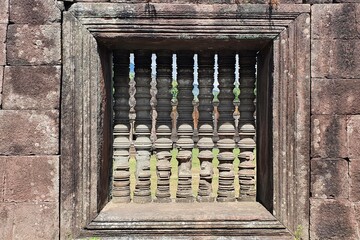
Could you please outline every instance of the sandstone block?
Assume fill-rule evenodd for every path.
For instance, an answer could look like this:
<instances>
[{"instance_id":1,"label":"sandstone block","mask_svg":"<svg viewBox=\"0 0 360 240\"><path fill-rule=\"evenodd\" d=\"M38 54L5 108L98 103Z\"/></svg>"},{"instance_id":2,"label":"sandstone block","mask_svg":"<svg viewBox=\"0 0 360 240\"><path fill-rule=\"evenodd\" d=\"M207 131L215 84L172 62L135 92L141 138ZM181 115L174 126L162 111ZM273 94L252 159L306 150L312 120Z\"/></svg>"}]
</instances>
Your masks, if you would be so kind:
<instances>
[{"instance_id":1,"label":"sandstone block","mask_svg":"<svg viewBox=\"0 0 360 240\"><path fill-rule=\"evenodd\" d=\"M30 1L16 0L11 0L10 5L10 21L17 24L21 23L34 24L41 24L55 22L60 22L61 18L61 14L60 10L56 6L55 1L51 0L34 0Z\"/></svg>"},{"instance_id":2,"label":"sandstone block","mask_svg":"<svg viewBox=\"0 0 360 240\"><path fill-rule=\"evenodd\" d=\"M360 34L357 30L356 13L356 9L355 4L330 4L320 5L316 4L312 6L312 39L351 39L356 38L360 36Z\"/></svg>"},{"instance_id":3,"label":"sandstone block","mask_svg":"<svg viewBox=\"0 0 360 240\"><path fill-rule=\"evenodd\" d=\"M332 3L332 0L305 0L304 3L311 4L319 4Z\"/></svg>"},{"instance_id":4,"label":"sandstone block","mask_svg":"<svg viewBox=\"0 0 360 240\"><path fill-rule=\"evenodd\" d=\"M312 114L354 114L360 114L360 79L313 79L312 81L311 100Z\"/></svg>"},{"instance_id":5,"label":"sandstone block","mask_svg":"<svg viewBox=\"0 0 360 240\"><path fill-rule=\"evenodd\" d=\"M61 39L60 37L61 33L60 24L44 25L13 24L8 26L7 61L9 65L28 65L51 64L53 65L60 64L61 60Z\"/></svg>"},{"instance_id":6,"label":"sandstone block","mask_svg":"<svg viewBox=\"0 0 360 240\"><path fill-rule=\"evenodd\" d=\"M346 200L335 200L315 199L311 199L310 204L310 239L314 240L333 239L343 239L352 240L359 239L357 232L357 224L353 207L352 207L350 202Z\"/></svg>"},{"instance_id":7,"label":"sandstone block","mask_svg":"<svg viewBox=\"0 0 360 240\"><path fill-rule=\"evenodd\" d=\"M0 203L4 201L4 195L5 187L3 183L4 177L5 177L6 163L6 159L0 157ZM1 215L0 217L1 219Z\"/></svg>"},{"instance_id":8,"label":"sandstone block","mask_svg":"<svg viewBox=\"0 0 360 240\"><path fill-rule=\"evenodd\" d=\"M202 4L253 4L268 4L269 0L151 0L151 3L163 3L184 4L195 4L193 3ZM134 3L146 3L149 1L147 0L110 0L110 2L129 3L129 2ZM302 3L302 0L281 0L282 5L283 4ZM78 0L78 2L93 2L97 0L95 0ZM99 0L96 2L104 2L109 1L109 0Z\"/></svg>"},{"instance_id":9,"label":"sandstone block","mask_svg":"<svg viewBox=\"0 0 360 240\"><path fill-rule=\"evenodd\" d=\"M341 159L326 159L328 160L320 159L311 159L311 192L313 198L348 198L349 194L348 164L347 160Z\"/></svg>"},{"instance_id":10,"label":"sandstone block","mask_svg":"<svg viewBox=\"0 0 360 240\"><path fill-rule=\"evenodd\" d=\"M359 0L334 0L334 3L359 3Z\"/></svg>"},{"instance_id":11,"label":"sandstone block","mask_svg":"<svg viewBox=\"0 0 360 240\"><path fill-rule=\"evenodd\" d=\"M360 202L356 202L358 203L354 203L355 213L356 217L356 221L357 221L359 225L360 221Z\"/></svg>"},{"instance_id":12,"label":"sandstone block","mask_svg":"<svg viewBox=\"0 0 360 240\"><path fill-rule=\"evenodd\" d=\"M5 24L1 24L0 22L0 65L5 65L6 63L6 35L7 25ZM1 6L1 2L0 4Z\"/></svg>"},{"instance_id":13,"label":"sandstone block","mask_svg":"<svg viewBox=\"0 0 360 240\"><path fill-rule=\"evenodd\" d=\"M350 187L350 200L354 202L360 202L360 158L358 159L352 159L349 165ZM360 216L359 219L360 221Z\"/></svg>"},{"instance_id":14,"label":"sandstone block","mask_svg":"<svg viewBox=\"0 0 360 240\"><path fill-rule=\"evenodd\" d=\"M0 15L0 23L4 23L7 24L9 20L9 0L1 0L0 3L0 10L1 8Z\"/></svg>"},{"instance_id":15,"label":"sandstone block","mask_svg":"<svg viewBox=\"0 0 360 240\"><path fill-rule=\"evenodd\" d=\"M349 116L347 125L348 145L348 149L349 147L348 153L350 158L356 158L360 157L360 115L352 115L354 116Z\"/></svg>"},{"instance_id":16,"label":"sandstone block","mask_svg":"<svg viewBox=\"0 0 360 240\"><path fill-rule=\"evenodd\" d=\"M54 203L40 203L32 204L25 203L21 204L15 204L13 211L13 219L12 226L8 227L13 229L13 238L9 239L34 239L41 240L58 239L59 235L59 221L58 204Z\"/></svg>"},{"instance_id":17,"label":"sandstone block","mask_svg":"<svg viewBox=\"0 0 360 240\"><path fill-rule=\"evenodd\" d=\"M47 111L22 111L2 110L0 113L0 155L39 155L43 154L45 155L58 154L59 150L58 148L59 138L59 115L57 110Z\"/></svg>"},{"instance_id":18,"label":"sandstone block","mask_svg":"<svg viewBox=\"0 0 360 240\"><path fill-rule=\"evenodd\" d=\"M14 204L4 203L0 203L0 239L13 239L13 231L12 225L14 221L13 208L14 210Z\"/></svg>"},{"instance_id":19,"label":"sandstone block","mask_svg":"<svg viewBox=\"0 0 360 240\"><path fill-rule=\"evenodd\" d=\"M5 72L3 92L3 109L59 109L60 89L60 84L61 70L60 66L11 66L5 68Z\"/></svg>"},{"instance_id":20,"label":"sandstone block","mask_svg":"<svg viewBox=\"0 0 360 240\"><path fill-rule=\"evenodd\" d=\"M0 66L0 108L1 110L2 102L2 92L3 84L4 70L4 66Z\"/></svg>"},{"instance_id":21,"label":"sandstone block","mask_svg":"<svg viewBox=\"0 0 360 240\"><path fill-rule=\"evenodd\" d=\"M358 57L360 54L360 40L339 40L312 40L312 44L311 49L312 52L311 57L312 62L311 73L313 78L359 78L360 74L360 58Z\"/></svg>"},{"instance_id":22,"label":"sandstone block","mask_svg":"<svg viewBox=\"0 0 360 240\"><path fill-rule=\"evenodd\" d=\"M59 156L9 156L7 157L0 157L0 159L6 159L5 190L5 194L4 198L6 202L54 202L58 201L59 183Z\"/></svg>"},{"instance_id":23,"label":"sandstone block","mask_svg":"<svg viewBox=\"0 0 360 240\"><path fill-rule=\"evenodd\" d=\"M347 137L346 126L347 122L346 116L326 115L313 115L311 121L311 138L311 156L321 158L343 158L347 157Z\"/></svg>"}]
</instances>

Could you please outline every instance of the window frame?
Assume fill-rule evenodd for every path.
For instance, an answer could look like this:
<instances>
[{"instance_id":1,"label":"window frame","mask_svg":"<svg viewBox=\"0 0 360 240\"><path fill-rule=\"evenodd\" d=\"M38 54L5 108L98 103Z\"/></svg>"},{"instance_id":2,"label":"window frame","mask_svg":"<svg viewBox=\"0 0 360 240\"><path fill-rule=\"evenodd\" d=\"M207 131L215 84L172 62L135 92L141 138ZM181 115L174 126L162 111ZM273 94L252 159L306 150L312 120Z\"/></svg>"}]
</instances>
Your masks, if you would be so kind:
<instances>
[{"instance_id":1,"label":"window frame","mask_svg":"<svg viewBox=\"0 0 360 240\"><path fill-rule=\"evenodd\" d=\"M268 5L204 4L131 3L75 3L63 15L62 47L63 64L61 111L61 169L60 180L61 184L60 201L60 238L65 239L69 237L129 235L132 231L109 230L105 222L103 230L91 230L96 217L108 200L106 196L109 189L106 184L110 169L111 149L111 128L110 124L111 110L111 52L102 42L112 41L131 36L148 37L152 38L161 33L161 37L178 39L188 36L218 39L269 39L273 43L261 52L264 68L273 70L263 74L265 80L274 82L269 85L272 101L272 110L266 121L272 123L269 127L272 137L270 146L264 147L264 151L272 154L272 169L262 170L272 183L260 192L259 200L276 218L288 232L294 233L299 226L303 229L302 238L309 239L309 184L310 132L310 5L297 4L281 5L276 9L271 9ZM275 227L270 225L266 228L255 231L233 230L234 235L269 236L276 238L282 236L274 233ZM220 236L226 236L228 229L218 229L212 229ZM190 19L201 24L196 26L184 27ZM272 198L264 197L268 191L272 192ZM180 233L175 228L168 236ZM190 235L202 235L201 230ZM155 234L144 230L143 234ZM147 26L142 25L145 21Z\"/></svg>"}]
</instances>

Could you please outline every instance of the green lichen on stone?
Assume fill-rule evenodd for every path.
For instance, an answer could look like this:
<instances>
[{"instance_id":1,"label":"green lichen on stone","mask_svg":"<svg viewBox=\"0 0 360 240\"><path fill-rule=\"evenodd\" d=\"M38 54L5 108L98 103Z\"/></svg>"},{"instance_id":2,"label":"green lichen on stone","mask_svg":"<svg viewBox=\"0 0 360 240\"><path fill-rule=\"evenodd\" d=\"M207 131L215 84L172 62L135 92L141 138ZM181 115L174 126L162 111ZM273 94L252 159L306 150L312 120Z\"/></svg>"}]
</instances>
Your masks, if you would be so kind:
<instances>
[{"instance_id":1,"label":"green lichen on stone","mask_svg":"<svg viewBox=\"0 0 360 240\"><path fill-rule=\"evenodd\" d=\"M178 92L178 87L177 89L178 85L178 82L174 79L172 82L172 87L170 91L172 95L172 101L173 101L177 100Z\"/></svg>"}]
</instances>

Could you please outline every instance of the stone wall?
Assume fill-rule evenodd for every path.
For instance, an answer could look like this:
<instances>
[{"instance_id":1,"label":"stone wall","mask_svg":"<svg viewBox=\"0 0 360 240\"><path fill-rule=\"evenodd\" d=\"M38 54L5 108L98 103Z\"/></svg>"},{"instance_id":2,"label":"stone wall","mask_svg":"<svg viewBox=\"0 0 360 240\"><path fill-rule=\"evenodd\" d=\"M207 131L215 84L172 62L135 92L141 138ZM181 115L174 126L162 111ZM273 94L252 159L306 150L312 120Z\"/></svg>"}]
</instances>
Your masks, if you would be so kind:
<instances>
[{"instance_id":1,"label":"stone wall","mask_svg":"<svg viewBox=\"0 0 360 240\"><path fill-rule=\"evenodd\" d=\"M59 149L59 116L61 72L61 9L65 6L52 0L0 0L0 239L56 239L59 235L59 163L61 156ZM313 4L311 10L311 100L311 152L308 157L311 164L310 234L311 239L359 239L360 189L360 27L360 0L305 0L304 3ZM266 3L268 0L233 0L242 3ZM301 0L279 0L280 4L299 4ZM172 1L168 0L156 0L156 2L190 2L185 0ZM115 0L111 2L128 2L130 1ZM205 0L209 3L221 1Z\"/></svg>"}]
</instances>

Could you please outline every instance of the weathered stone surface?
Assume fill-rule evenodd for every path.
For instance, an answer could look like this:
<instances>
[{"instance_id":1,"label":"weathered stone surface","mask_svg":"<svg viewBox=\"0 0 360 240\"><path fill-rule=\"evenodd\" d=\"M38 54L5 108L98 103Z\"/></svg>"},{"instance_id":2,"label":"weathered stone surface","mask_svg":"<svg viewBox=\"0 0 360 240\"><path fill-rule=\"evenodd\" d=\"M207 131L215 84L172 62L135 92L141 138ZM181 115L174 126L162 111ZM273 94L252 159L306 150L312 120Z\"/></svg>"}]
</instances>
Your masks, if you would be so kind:
<instances>
[{"instance_id":1,"label":"weathered stone surface","mask_svg":"<svg viewBox=\"0 0 360 240\"><path fill-rule=\"evenodd\" d=\"M59 219L58 206L56 203L24 203L20 204L0 204L0 237L5 236L0 239L40 239L38 240L58 239L58 223Z\"/></svg>"},{"instance_id":2,"label":"weathered stone surface","mask_svg":"<svg viewBox=\"0 0 360 240\"><path fill-rule=\"evenodd\" d=\"M60 24L44 25L39 25L15 24L8 27L7 61L9 65L24 65L47 64L59 64L61 61L61 33Z\"/></svg>"},{"instance_id":3,"label":"weathered stone surface","mask_svg":"<svg viewBox=\"0 0 360 240\"><path fill-rule=\"evenodd\" d=\"M58 201L59 181L59 157L57 156L16 156L11 156L7 157L0 157L1 160L6 159L5 189L4 200L6 202L30 202L28 201L37 202L54 202Z\"/></svg>"},{"instance_id":4,"label":"weathered stone surface","mask_svg":"<svg viewBox=\"0 0 360 240\"><path fill-rule=\"evenodd\" d=\"M347 157L347 143L346 120L346 116L322 115L313 115L311 121L311 130L312 134L311 145L311 157L332 158L343 158Z\"/></svg>"},{"instance_id":5,"label":"weathered stone surface","mask_svg":"<svg viewBox=\"0 0 360 240\"><path fill-rule=\"evenodd\" d=\"M360 115L355 115L353 116L349 116L347 126L347 133L349 149L348 151L349 157L353 158L357 158L360 157Z\"/></svg>"},{"instance_id":6,"label":"weathered stone surface","mask_svg":"<svg viewBox=\"0 0 360 240\"><path fill-rule=\"evenodd\" d=\"M3 94L3 109L59 109L60 88L61 66L11 66L5 68Z\"/></svg>"},{"instance_id":7,"label":"weathered stone surface","mask_svg":"<svg viewBox=\"0 0 360 240\"><path fill-rule=\"evenodd\" d=\"M21 23L34 24L40 24L52 22L59 22L61 18L61 13L59 9L55 6L55 1L51 0L35 0L29 1L15 0L11 0L10 5L10 21L17 24Z\"/></svg>"},{"instance_id":8,"label":"weathered stone surface","mask_svg":"<svg viewBox=\"0 0 360 240\"><path fill-rule=\"evenodd\" d=\"M334 3L359 3L359 0L334 0Z\"/></svg>"},{"instance_id":9,"label":"weathered stone surface","mask_svg":"<svg viewBox=\"0 0 360 240\"><path fill-rule=\"evenodd\" d=\"M349 194L349 190L348 167L348 162L343 159L326 159L328 160L320 159L311 159L311 192L313 198L348 198Z\"/></svg>"},{"instance_id":10,"label":"weathered stone surface","mask_svg":"<svg viewBox=\"0 0 360 240\"><path fill-rule=\"evenodd\" d=\"M0 15L0 23L8 23L9 17L9 0L1 0L0 3L0 10L1 8Z\"/></svg>"},{"instance_id":11,"label":"weathered stone surface","mask_svg":"<svg viewBox=\"0 0 360 240\"><path fill-rule=\"evenodd\" d=\"M356 202L358 203L354 203L355 214L357 223L360 224L360 202Z\"/></svg>"},{"instance_id":12,"label":"weathered stone surface","mask_svg":"<svg viewBox=\"0 0 360 240\"><path fill-rule=\"evenodd\" d=\"M14 222L13 207L14 204L2 203L0 203L0 239L13 239L13 232L12 223Z\"/></svg>"},{"instance_id":13,"label":"weathered stone surface","mask_svg":"<svg viewBox=\"0 0 360 240\"><path fill-rule=\"evenodd\" d=\"M360 36L360 34L357 30L356 5L354 4L330 4L320 5L316 4L312 6L312 39L351 39L356 38Z\"/></svg>"},{"instance_id":14,"label":"weathered stone surface","mask_svg":"<svg viewBox=\"0 0 360 240\"><path fill-rule=\"evenodd\" d=\"M360 72L360 58L358 57L360 54L360 40L334 40L312 40L312 51L311 58L313 64L311 70L312 77L319 78L359 78Z\"/></svg>"},{"instance_id":15,"label":"weathered stone surface","mask_svg":"<svg viewBox=\"0 0 360 240\"><path fill-rule=\"evenodd\" d=\"M184 4L195 4L193 3L200 4L268 4L269 0L151 0L151 3L163 3ZM146 0L110 0L110 2L129 3L129 2L134 3L146 3L150 1ZM283 4L302 3L302 0L281 0L280 3ZM76 2L103 2L108 1L108 0L79 0Z\"/></svg>"},{"instance_id":16,"label":"weathered stone surface","mask_svg":"<svg viewBox=\"0 0 360 240\"><path fill-rule=\"evenodd\" d=\"M349 166L350 186L350 200L354 202L359 202L360 200L360 158L358 159L351 159Z\"/></svg>"},{"instance_id":17,"label":"weathered stone surface","mask_svg":"<svg viewBox=\"0 0 360 240\"><path fill-rule=\"evenodd\" d=\"M335 239L345 239L350 240L354 239L359 239L356 228L357 228L357 225L355 217L354 210L349 201L345 200L331 200L315 199L311 199L310 204L311 204L310 215L311 213L310 222L310 236L312 240Z\"/></svg>"},{"instance_id":18,"label":"weathered stone surface","mask_svg":"<svg viewBox=\"0 0 360 240\"><path fill-rule=\"evenodd\" d=\"M0 66L0 109L3 107L1 107L2 105L2 94L3 82L4 70L4 66Z\"/></svg>"},{"instance_id":19,"label":"weathered stone surface","mask_svg":"<svg viewBox=\"0 0 360 240\"><path fill-rule=\"evenodd\" d=\"M305 0L304 3L313 4L321 4L328 3L332 3L332 0Z\"/></svg>"},{"instance_id":20,"label":"weathered stone surface","mask_svg":"<svg viewBox=\"0 0 360 240\"><path fill-rule=\"evenodd\" d=\"M5 65L6 61L6 35L7 25L5 24L1 24L0 22L0 65Z\"/></svg>"},{"instance_id":21,"label":"weathered stone surface","mask_svg":"<svg viewBox=\"0 0 360 240\"><path fill-rule=\"evenodd\" d=\"M47 111L22 111L2 110L0 113L0 155L26 155L39 154L37 155L46 154L58 154L59 132L59 115L57 110Z\"/></svg>"},{"instance_id":22,"label":"weathered stone surface","mask_svg":"<svg viewBox=\"0 0 360 240\"><path fill-rule=\"evenodd\" d=\"M360 79L313 79L312 81L311 108L312 114L360 114Z\"/></svg>"},{"instance_id":23,"label":"weathered stone surface","mask_svg":"<svg viewBox=\"0 0 360 240\"><path fill-rule=\"evenodd\" d=\"M3 202L4 201L4 197L5 183L4 185L5 179L6 162L6 159L0 158L0 202Z\"/></svg>"}]
</instances>

